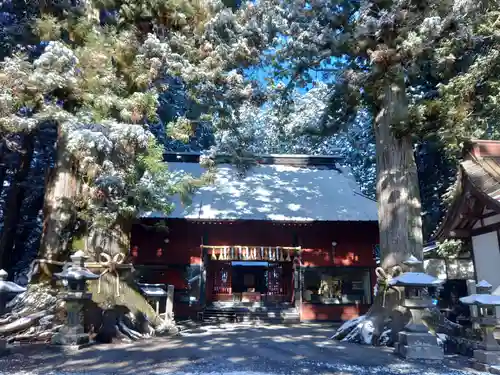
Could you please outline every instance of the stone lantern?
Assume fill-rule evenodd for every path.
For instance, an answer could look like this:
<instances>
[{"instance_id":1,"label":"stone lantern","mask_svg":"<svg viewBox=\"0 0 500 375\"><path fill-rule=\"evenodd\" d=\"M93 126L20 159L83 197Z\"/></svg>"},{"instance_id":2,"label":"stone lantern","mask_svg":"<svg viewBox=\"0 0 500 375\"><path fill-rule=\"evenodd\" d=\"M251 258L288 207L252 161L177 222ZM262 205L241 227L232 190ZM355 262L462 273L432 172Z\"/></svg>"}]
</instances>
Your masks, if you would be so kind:
<instances>
[{"instance_id":1,"label":"stone lantern","mask_svg":"<svg viewBox=\"0 0 500 375\"><path fill-rule=\"evenodd\" d=\"M493 333L497 325L500 324L500 320L497 316L496 311L496 307L500 306L500 296L495 295L491 295L492 287L489 283L483 280L476 285L476 294L460 298L461 302L467 305L475 305L478 309L478 317L473 319L481 326L483 340L478 350L474 350L474 368L482 370L490 366L496 366L500 365L500 347L494 337Z\"/></svg>"},{"instance_id":2,"label":"stone lantern","mask_svg":"<svg viewBox=\"0 0 500 375\"><path fill-rule=\"evenodd\" d=\"M439 360L444 358L443 349L438 345L437 338L429 333L427 327L423 324L422 317L424 309L433 307L432 299L428 292L428 288L439 286L443 281L421 272L415 272L411 271L403 273L389 281L389 286L404 288L404 298L402 306L407 308L411 314L411 319L405 327L403 331L399 333L399 341L395 347L395 352L406 358L418 359ZM410 271L414 267L422 263L413 256L403 263L410 267Z\"/></svg>"},{"instance_id":3,"label":"stone lantern","mask_svg":"<svg viewBox=\"0 0 500 375\"><path fill-rule=\"evenodd\" d=\"M8 274L3 268L0 272L0 318L5 312L7 300L7 296L22 293L26 291L26 288L22 287L17 284L13 282L7 281ZM0 338L0 356L6 349L6 341Z\"/></svg>"},{"instance_id":4,"label":"stone lantern","mask_svg":"<svg viewBox=\"0 0 500 375\"><path fill-rule=\"evenodd\" d=\"M86 280L95 280L100 277L84 267L84 263L87 258L82 251L78 251L71 256L71 262L68 267L65 267L62 272L55 274L56 277L62 280L67 289L63 298L65 301L67 314L66 323L56 335L52 338L52 343L58 345L73 346L80 347L89 343L89 336L84 332L83 319L83 310L85 302L91 298L91 293L87 293L86 284Z\"/></svg>"},{"instance_id":5,"label":"stone lantern","mask_svg":"<svg viewBox=\"0 0 500 375\"><path fill-rule=\"evenodd\" d=\"M7 281L8 274L3 268L0 272L0 316L2 316L5 312L6 305L7 301L6 297L10 295L22 293L27 289L13 282Z\"/></svg>"}]
</instances>

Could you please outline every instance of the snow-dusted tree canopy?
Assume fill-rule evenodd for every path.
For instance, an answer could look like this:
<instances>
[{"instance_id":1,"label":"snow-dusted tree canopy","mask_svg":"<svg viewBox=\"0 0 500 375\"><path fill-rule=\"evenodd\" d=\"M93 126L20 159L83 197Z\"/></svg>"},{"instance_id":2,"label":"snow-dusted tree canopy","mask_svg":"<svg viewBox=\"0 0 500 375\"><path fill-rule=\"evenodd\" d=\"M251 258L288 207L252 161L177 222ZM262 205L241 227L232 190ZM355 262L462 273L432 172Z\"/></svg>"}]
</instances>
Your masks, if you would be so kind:
<instances>
[{"instance_id":1,"label":"snow-dusted tree canopy","mask_svg":"<svg viewBox=\"0 0 500 375\"><path fill-rule=\"evenodd\" d=\"M266 34L248 25L243 29L237 16L215 1L193 3L183 2L167 5L160 2L151 5L150 14L143 14L143 9L134 1L112 4L97 2L80 2L61 13L60 7L43 9L35 29L43 49L41 55L34 57L23 47L2 62L0 74L0 127L4 133L31 133L48 123L55 122L59 130L59 148L71 158L84 184L81 193L91 201L85 207L85 217L111 224L121 217L132 217L142 209L157 208L168 212L170 202L165 198L187 186L171 175L162 160L162 151L149 127L159 121L157 114L161 95L165 90L165 76L178 77L192 96L198 98L195 102L201 109L198 118L177 117L167 127L170 136L184 141L195 131L197 120L218 114L218 118L224 118L224 103L246 100L253 94L249 84L237 73L226 74L232 67L259 58L255 45L260 45ZM66 13L72 15L73 19L65 20Z\"/></svg>"},{"instance_id":2,"label":"snow-dusted tree canopy","mask_svg":"<svg viewBox=\"0 0 500 375\"><path fill-rule=\"evenodd\" d=\"M350 2L336 0L292 1L259 0L228 7L222 1L173 1L95 0L66 3L48 2L42 7L26 2L2 2L2 50L5 55L0 72L0 129L4 135L37 134L51 126L58 127L58 146L70 158L82 184L77 210L86 219L105 225L145 209L170 210L169 196L179 191L185 196L202 181L172 175L162 161L162 150L201 150L236 153L328 153L340 147L366 193L375 195L375 138L371 123L377 119L379 83L389 76L400 74L393 69L395 64L403 68L408 105L408 119L392 123L392 130L400 136L413 137L420 169L440 164L444 173L420 173L424 207L435 223L441 195L451 181L453 158L465 139L473 136L497 138L498 59L495 2L449 2L418 4L410 0L385 2L382 6L372 1Z\"/></svg>"}]
</instances>

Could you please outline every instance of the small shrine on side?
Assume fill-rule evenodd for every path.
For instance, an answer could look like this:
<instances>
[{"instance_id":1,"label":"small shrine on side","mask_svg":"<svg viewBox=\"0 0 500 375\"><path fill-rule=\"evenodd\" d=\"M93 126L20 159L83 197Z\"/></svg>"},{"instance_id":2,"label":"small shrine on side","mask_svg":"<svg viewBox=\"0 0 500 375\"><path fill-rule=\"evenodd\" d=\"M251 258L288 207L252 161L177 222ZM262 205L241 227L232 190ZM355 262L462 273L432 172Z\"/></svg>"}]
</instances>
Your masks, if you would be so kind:
<instances>
[{"instance_id":1,"label":"small shrine on side","mask_svg":"<svg viewBox=\"0 0 500 375\"><path fill-rule=\"evenodd\" d=\"M460 240L471 254L475 283L486 279L492 286L492 295L500 294L500 273L498 269L500 265L500 147L500 141L480 140L474 140L465 146L463 160L460 164L457 179L450 204L443 220L433 237L435 241L440 242L453 239ZM472 288L468 293L474 293ZM500 312L500 309L497 309L497 316Z\"/></svg>"}]
</instances>

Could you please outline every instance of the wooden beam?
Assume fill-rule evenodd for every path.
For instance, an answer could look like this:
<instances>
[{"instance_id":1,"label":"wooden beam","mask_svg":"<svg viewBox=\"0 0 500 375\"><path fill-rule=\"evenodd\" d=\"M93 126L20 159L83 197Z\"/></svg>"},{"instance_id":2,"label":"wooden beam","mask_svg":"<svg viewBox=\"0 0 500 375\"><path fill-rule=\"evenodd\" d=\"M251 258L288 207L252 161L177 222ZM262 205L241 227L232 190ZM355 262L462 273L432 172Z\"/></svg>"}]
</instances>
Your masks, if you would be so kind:
<instances>
[{"instance_id":1,"label":"wooden beam","mask_svg":"<svg viewBox=\"0 0 500 375\"><path fill-rule=\"evenodd\" d=\"M470 233L471 236L475 236L492 232L500 230L500 223L494 223L483 227L471 230Z\"/></svg>"},{"instance_id":2,"label":"wooden beam","mask_svg":"<svg viewBox=\"0 0 500 375\"><path fill-rule=\"evenodd\" d=\"M471 236L472 234L472 230L468 229L454 229L449 232L450 237L455 238L467 238Z\"/></svg>"}]
</instances>

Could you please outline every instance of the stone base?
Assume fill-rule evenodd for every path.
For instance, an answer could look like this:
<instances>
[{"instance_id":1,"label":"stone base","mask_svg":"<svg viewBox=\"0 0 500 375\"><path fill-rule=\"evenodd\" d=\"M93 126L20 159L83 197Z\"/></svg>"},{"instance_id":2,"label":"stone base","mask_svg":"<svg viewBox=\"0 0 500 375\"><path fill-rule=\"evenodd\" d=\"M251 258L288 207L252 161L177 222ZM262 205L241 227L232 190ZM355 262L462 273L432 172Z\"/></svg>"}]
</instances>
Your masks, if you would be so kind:
<instances>
[{"instance_id":1,"label":"stone base","mask_svg":"<svg viewBox=\"0 0 500 375\"><path fill-rule=\"evenodd\" d=\"M401 332L399 335L399 342L396 343L395 348L396 353L408 359L431 360L442 360L444 357L444 350L438 345L436 337L428 333L412 332Z\"/></svg>"},{"instance_id":2,"label":"stone base","mask_svg":"<svg viewBox=\"0 0 500 375\"><path fill-rule=\"evenodd\" d=\"M54 345L58 345L78 348L88 346L90 342L89 335L84 333L80 334L71 334L62 331L55 334L52 338L51 343Z\"/></svg>"},{"instance_id":3,"label":"stone base","mask_svg":"<svg viewBox=\"0 0 500 375\"><path fill-rule=\"evenodd\" d=\"M500 352L498 351L497 351L496 351L474 350L473 359L474 357L474 363L478 363L495 366L500 366Z\"/></svg>"},{"instance_id":4,"label":"stone base","mask_svg":"<svg viewBox=\"0 0 500 375\"><path fill-rule=\"evenodd\" d=\"M7 344L6 340L0 339L0 356L7 354L8 350L7 348Z\"/></svg>"},{"instance_id":5,"label":"stone base","mask_svg":"<svg viewBox=\"0 0 500 375\"><path fill-rule=\"evenodd\" d=\"M78 351L89 347L95 344L95 341L94 341L83 344L78 345L74 345L68 344L70 345L56 344L52 343L51 349L56 350L54 351L61 352L67 354L71 354Z\"/></svg>"}]
</instances>

